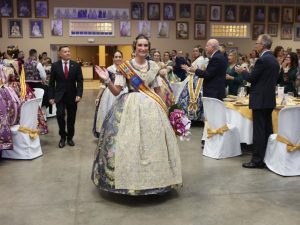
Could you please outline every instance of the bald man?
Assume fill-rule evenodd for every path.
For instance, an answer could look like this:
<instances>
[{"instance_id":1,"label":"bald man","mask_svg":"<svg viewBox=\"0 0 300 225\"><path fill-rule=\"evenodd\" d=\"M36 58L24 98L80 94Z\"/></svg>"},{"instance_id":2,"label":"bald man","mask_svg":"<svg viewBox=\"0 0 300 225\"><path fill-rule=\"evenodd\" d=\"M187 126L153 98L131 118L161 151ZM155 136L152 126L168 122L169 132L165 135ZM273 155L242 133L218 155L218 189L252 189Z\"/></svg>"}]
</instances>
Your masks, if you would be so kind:
<instances>
[{"instance_id":1,"label":"bald man","mask_svg":"<svg viewBox=\"0 0 300 225\"><path fill-rule=\"evenodd\" d=\"M205 48L206 54L210 59L206 70L196 69L198 68L189 67L186 65L182 65L182 69L184 69L189 72L195 73L195 75L201 78L204 78L203 85L203 96L206 97L216 98L222 101L225 96L226 71L227 67L227 60L224 55L224 54L220 52L219 47L219 42L215 39L210 39L207 43Z\"/></svg>"}]
</instances>

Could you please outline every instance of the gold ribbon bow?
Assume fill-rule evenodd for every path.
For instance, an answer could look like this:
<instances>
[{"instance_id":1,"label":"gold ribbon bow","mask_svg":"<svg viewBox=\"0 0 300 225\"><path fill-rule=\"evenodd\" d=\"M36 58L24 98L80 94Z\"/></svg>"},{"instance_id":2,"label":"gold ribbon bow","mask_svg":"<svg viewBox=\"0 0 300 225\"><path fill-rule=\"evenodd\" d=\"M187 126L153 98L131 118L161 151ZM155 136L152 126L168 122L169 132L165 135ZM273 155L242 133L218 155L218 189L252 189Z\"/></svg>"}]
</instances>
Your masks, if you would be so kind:
<instances>
[{"instance_id":1,"label":"gold ribbon bow","mask_svg":"<svg viewBox=\"0 0 300 225\"><path fill-rule=\"evenodd\" d=\"M23 127L20 126L18 130L18 131L28 134L31 139L32 139L36 138L39 134L39 131L38 130L34 130L29 128Z\"/></svg>"},{"instance_id":2,"label":"gold ribbon bow","mask_svg":"<svg viewBox=\"0 0 300 225\"><path fill-rule=\"evenodd\" d=\"M188 86L189 90L190 100L188 108L189 113L191 111L196 111L198 110L198 106L197 101L199 97L199 96L203 81L203 78L199 78L197 84L195 91L194 92L193 80L193 76L190 76Z\"/></svg>"},{"instance_id":3,"label":"gold ribbon bow","mask_svg":"<svg viewBox=\"0 0 300 225\"><path fill-rule=\"evenodd\" d=\"M223 134L230 129L228 127L225 123L225 125L215 130L212 129L208 127L207 130L207 137L208 139L217 134L223 135Z\"/></svg>"},{"instance_id":4,"label":"gold ribbon bow","mask_svg":"<svg viewBox=\"0 0 300 225\"><path fill-rule=\"evenodd\" d=\"M282 136L278 135L277 136L277 141L281 142L287 145L287 150L290 152L292 152L296 150L300 150L300 144L294 144L286 138Z\"/></svg>"}]
</instances>

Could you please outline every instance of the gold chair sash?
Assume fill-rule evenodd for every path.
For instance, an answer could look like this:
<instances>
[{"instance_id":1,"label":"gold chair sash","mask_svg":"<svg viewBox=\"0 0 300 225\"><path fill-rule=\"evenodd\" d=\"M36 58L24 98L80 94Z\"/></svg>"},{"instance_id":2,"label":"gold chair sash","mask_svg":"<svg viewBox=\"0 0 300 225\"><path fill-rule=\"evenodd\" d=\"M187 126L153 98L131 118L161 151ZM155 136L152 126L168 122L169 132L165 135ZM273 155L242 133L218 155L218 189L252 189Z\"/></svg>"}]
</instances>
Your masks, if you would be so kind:
<instances>
[{"instance_id":1,"label":"gold chair sash","mask_svg":"<svg viewBox=\"0 0 300 225\"><path fill-rule=\"evenodd\" d=\"M32 139L36 138L39 134L39 131L37 129L35 130L29 128L23 127L20 126L18 130L18 131L28 134L31 139Z\"/></svg>"},{"instance_id":2,"label":"gold chair sash","mask_svg":"<svg viewBox=\"0 0 300 225\"><path fill-rule=\"evenodd\" d=\"M25 75L24 66L22 66L22 68L20 78L21 89L20 98L23 100L25 100L26 96L26 90Z\"/></svg>"},{"instance_id":3,"label":"gold chair sash","mask_svg":"<svg viewBox=\"0 0 300 225\"><path fill-rule=\"evenodd\" d=\"M230 129L228 127L225 123L225 125L215 130L212 129L208 127L207 130L207 137L208 139L217 134L223 135L223 134Z\"/></svg>"},{"instance_id":4,"label":"gold chair sash","mask_svg":"<svg viewBox=\"0 0 300 225\"><path fill-rule=\"evenodd\" d=\"M284 137L280 135L277 135L277 141L281 142L287 145L287 150L290 152L292 152L296 150L300 150L300 144L293 144L291 141Z\"/></svg>"}]
</instances>

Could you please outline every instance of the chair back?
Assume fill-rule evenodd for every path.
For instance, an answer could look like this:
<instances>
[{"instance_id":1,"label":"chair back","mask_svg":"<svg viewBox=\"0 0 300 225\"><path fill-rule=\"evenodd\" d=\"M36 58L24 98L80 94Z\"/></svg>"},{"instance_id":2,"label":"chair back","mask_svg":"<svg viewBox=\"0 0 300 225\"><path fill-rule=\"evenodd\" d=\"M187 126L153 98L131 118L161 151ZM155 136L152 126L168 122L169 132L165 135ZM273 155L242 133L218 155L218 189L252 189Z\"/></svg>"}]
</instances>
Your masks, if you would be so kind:
<instances>
[{"instance_id":1,"label":"chair back","mask_svg":"<svg viewBox=\"0 0 300 225\"><path fill-rule=\"evenodd\" d=\"M278 124L278 134L286 138L292 142L294 144L299 144L300 142L300 106L294 106L290 107L287 107L282 109L279 113Z\"/></svg>"},{"instance_id":2,"label":"chair back","mask_svg":"<svg viewBox=\"0 0 300 225\"><path fill-rule=\"evenodd\" d=\"M38 116L38 112L39 104L41 103L42 99L43 98L34 98L36 99L32 99L28 100L22 104L21 108L20 121L20 126L35 130L36 128L37 130Z\"/></svg>"},{"instance_id":3,"label":"chair back","mask_svg":"<svg viewBox=\"0 0 300 225\"><path fill-rule=\"evenodd\" d=\"M34 94L36 98L43 98L44 92L45 91L41 88L33 88L34 90ZM41 101L39 106L41 107L42 102Z\"/></svg>"},{"instance_id":4,"label":"chair back","mask_svg":"<svg viewBox=\"0 0 300 225\"><path fill-rule=\"evenodd\" d=\"M208 122L209 126L213 129L217 129L227 124L226 118L226 114L225 107L223 102L217 99L213 98L206 97L202 97L203 104L204 108L204 112L205 118Z\"/></svg>"}]
</instances>

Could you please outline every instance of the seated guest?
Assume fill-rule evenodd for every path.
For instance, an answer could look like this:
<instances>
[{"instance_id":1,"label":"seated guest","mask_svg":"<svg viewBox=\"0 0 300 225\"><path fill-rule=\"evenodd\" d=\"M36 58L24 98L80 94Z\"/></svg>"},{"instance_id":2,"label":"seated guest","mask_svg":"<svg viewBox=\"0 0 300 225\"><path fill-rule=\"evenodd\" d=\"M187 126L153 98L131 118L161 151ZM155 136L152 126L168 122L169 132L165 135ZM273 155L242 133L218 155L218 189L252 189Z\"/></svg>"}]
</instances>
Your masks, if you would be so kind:
<instances>
[{"instance_id":1,"label":"seated guest","mask_svg":"<svg viewBox=\"0 0 300 225\"><path fill-rule=\"evenodd\" d=\"M228 94L231 95L237 95L238 89L242 86L243 80L242 76L238 74L235 70L235 66L237 65L237 52L235 51L231 51L228 55L228 64L229 62L226 72L226 84L228 87Z\"/></svg>"},{"instance_id":2,"label":"seated guest","mask_svg":"<svg viewBox=\"0 0 300 225\"><path fill-rule=\"evenodd\" d=\"M282 67L280 71L280 75L278 81L279 85L284 87L284 93L293 92L296 97L296 93L297 94L295 85L297 76L298 69L297 71L298 63L298 57L296 53L292 52L288 54L287 55L282 64Z\"/></svg>"}]
</instances>

